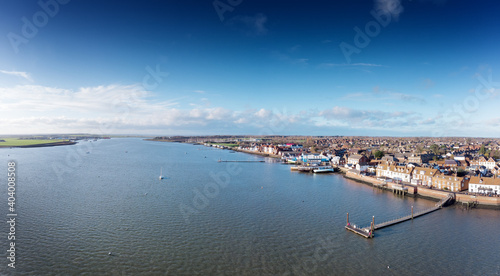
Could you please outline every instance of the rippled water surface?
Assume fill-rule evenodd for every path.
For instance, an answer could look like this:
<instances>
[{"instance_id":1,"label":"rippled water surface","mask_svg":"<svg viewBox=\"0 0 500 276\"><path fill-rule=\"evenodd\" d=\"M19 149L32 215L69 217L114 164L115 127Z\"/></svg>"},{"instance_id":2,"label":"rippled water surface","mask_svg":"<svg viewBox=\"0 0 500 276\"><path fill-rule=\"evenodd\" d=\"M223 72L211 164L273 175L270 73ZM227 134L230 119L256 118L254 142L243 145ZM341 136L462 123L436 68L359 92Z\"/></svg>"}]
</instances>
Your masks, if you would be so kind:
<instances>
[{"instance_id":1,"label":"rippled water surface","mask_svg":"<svg viewBox=\"0 0 500 276\"><path fill-rule=\"evenodd\" d=\"M251 155L186 144L150 142L139 139L124 138L80 143L74 146L22 149L0 149L0 167L6 174L8 160L16 160L18 173L17 198L16 269L9 269L5 257L0 268L1 275L292 275L409 275L500 275L500 211L478 209L466 211L457 206L449 207L411 221L377 231L375 239L367 240L345 230L346 212L350 213L351 222L367 227L373 215L378 222L409 214L411 206L418 210L433 206L435 202L417 198L402 198L344 178L340 174L318 175L291 172L290 167ZM1 179L0 210L7 214L6 177ZM264 160L268 162L219 163L217 160ZM4 253L7 249L7 238L5 233L0 241ZM161 168L167 179L158 180ZM1 232L9 232L5 224Z\"/></svg>"}]
</instances>

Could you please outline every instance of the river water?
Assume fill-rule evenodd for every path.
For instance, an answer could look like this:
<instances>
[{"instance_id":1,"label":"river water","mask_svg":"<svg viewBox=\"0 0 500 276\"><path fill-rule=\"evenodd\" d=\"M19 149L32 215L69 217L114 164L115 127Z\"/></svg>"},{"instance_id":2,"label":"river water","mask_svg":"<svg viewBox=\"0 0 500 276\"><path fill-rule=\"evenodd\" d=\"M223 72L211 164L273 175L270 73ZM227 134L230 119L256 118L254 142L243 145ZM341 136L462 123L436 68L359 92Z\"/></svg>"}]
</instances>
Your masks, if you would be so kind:
<instances>
[{"instance_id":1,"label":"river water","mask_svg":"<svg viewBox=\"0 0 500 276\"><path fill-rule=\"evenodd\" d=\"M7 161L15 161L17 173L16 194L16 268L7 267L9 260L2 258L0 275L436 275L447 274L470 275L500 275L500 211L479 209L464 210L459 206L451 206L419 218L377 231L374 239L368 240L345 230L346 212L350 213L350 222L367 227L373 217L380 222L409 214L412 206L418 211L433 206L435 202L421 198L399 197L344 178L339 174L314 175L289 171L290 167L262 157L187 144L153 142L130 138L82 142L72 146L19 149L0 149L1 190L0 197L0 211L7 221ZM1 226L0 245L5 257L8 249L8 223ZM216 162L220 160L267 161L242 163ZM160 169L167 178L159 181Z\"/></svg>"}]
</instances>

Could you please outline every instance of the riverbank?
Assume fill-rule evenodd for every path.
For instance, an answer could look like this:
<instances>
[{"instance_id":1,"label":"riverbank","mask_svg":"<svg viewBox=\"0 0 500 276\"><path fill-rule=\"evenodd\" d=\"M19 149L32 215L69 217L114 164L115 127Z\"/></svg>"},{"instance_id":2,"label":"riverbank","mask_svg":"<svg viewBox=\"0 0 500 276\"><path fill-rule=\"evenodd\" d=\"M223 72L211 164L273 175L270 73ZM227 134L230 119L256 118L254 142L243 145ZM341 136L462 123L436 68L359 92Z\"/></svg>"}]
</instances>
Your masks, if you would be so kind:
<instances>
[{"instance_id":1,"label":"riverbank","mask_svg":"<svg viewBox=\"0 0 500 276\"><path fill-rule=\"evenodd\" d=\"M18 145L0 145L0 148L28 148L47 147L60 146L69 145L73 145L77 143L78 142L70 141L60 141L62 142L43 143L36 144Z\"/></svg>"},{"instance_id":2,"label":"riverbank","mask_svg":"<svg viewBox=\"0 0 500 276\"><path fill-rule=\"evenodd\" d=\"M431 189L421 186L417 186L409 184L405 184L404 187L408 189L407 193L411 196L416 196L439 201L440 200L447 197L451 194L455 199L456 203L469 206L474 206L479 208L492 209L500 209L500 197L491 197L485 196L464 194ZM402 185L389 182L387 182L368 176L361 175L351 170L343 176L346 178L354 180L376 187L388 190L401 189Z\"/></svg>"}]
</instances>

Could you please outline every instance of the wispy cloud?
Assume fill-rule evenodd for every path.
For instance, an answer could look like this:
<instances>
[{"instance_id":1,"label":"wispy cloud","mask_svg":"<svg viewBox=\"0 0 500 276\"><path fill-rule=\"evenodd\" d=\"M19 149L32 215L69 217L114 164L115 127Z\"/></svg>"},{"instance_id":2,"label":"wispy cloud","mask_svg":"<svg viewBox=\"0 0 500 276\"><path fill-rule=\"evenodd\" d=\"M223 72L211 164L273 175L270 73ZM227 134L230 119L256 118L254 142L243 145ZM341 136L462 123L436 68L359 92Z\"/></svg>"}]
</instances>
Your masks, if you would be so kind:
<instances>
[{"instance_id":1,"label":"wispy cloud","mask_svg":"<svg viewBox=\"0 0 500 276\"><path fill-rule=\"evenodd\" d=\"M420 0L420 2L431 2L436 5L440 6L444 6L442 5L446 4L447 0Z\"/></svg>"},{"instance_id":2,"label":"wispy cloud","mask_svg":"<svg viewBox=\"0 0 500 276\"><path fill-rule=\"evenodd\" d=\"M421 84L424 89L429 89L433 87L435 83L431 79L427 78L425 79L423 79Z\"/></svg>"},{"instance_id":3,"label":"wispy cloud","mask_svg":"<svg viewBox=\"0 0 500 276\"><path fill-rule=\"evenodd\" d=\"M403 93L386 90L381 89L379 86L375 86L372 92L368 93L358 92L345 94L341 99L345 100L356 101L383 101L385 105L389 101L400 101L408 103L415 103L423 105L427 103L427 101L421 97Z\"/></svg>"},{"instance_id":4,"label":"wispy cloud","mask_svg":"<svg viewBox=\"0 0 500 276\"><path fill-rule=\"evenodd\" d=\"M16 71L12 71L0 70L0 73L7 74L5 75L10 75L22 78L31 82L33 82L33 80L30 75L29 73L25 72Z\"/></svg>"},{"instance_id":5,"label":"wispy cloud","mask_svg":"<svg viewBox=\"0 0 500 276\"><path fill-rule=\"evenodd\" d=\"M309 60L310 59L304 58L297 58L290 56L292 55L285 54L279 51L275 51L271 52L271 54L272 57L285 62L292 63L290 64L307 65Z\"/></svg>"},{"instance_id":6,"label":"wispy cloud","mask_svg":"<svg viewBox=\"0 0 500 276\"><path fill-rule=\"evenodd\" d=\"M383 67L385 66L380 64L364 63L324 63L319 65L321 66L319 67Z\"/></svg>"},{"instance_id":7,"label":"wispy cloud","mask_svg":"<svg viewBox=\"0 0 500 276\"><path fill-rule=\"evenodd\" d=\"M423 105L426 104L426 100L417 96L414 96L409 94L401 93L397 93L391 92L390 95L392 95L394 97L398 98L403 101L407 102L411 102L421 104Z\"/></svg>"},{"instance_id":8,"label":"wispy cloud","mask_svg":"<svg viewBox=\"0 0 500 276\"><path fill-rule=\"evenodd\" d=\"M205 94L206 92L207 91L199 90L194 90L193 92L201 94Z\"/></svg>"},{"instance_id":9,"label":"wispy cloud","mask_svg":"<svg viewBox=\"0 0 500 276\"><path fill-rule=\"evenodd\" d=\"M229 20L227 24L243 31L248 35L264 35L268 33L268 29L265 25L268 19L264 14L259 13L254 16L236 16Z\"/></svg>"},{"instance_id":10,"label":"wispy cloud","mask_svg":"<svg viewBox=\"0 0 500 276\"><path fill-rule=\"evenodd\" d=\"M404 9L402 5L401 4L401 0L375 0L375 8L376 10L392 17L396 20L398 20L399 16L403 11Z\"/></svg>"},{"instance_id":11,"label":"wispy cloud","mask_svg":"<svg viewBox=\"0 0 500 276\"><path fill-rule=\"evenodd\" d=\"M295 45L289 49L288 50L289 53L294 53L300 50L301 49L301 45Z\"/></svg>"},{"instance_id":12,"label":"wispy cloud","mask_svg":"<svg viewBox=\"0 0 500 276\"><path fill-rule=\"evenodd\" d=\"M416 118L416 114L412 112L388 112L376 110L359 110L340 106L336 106L330 109L321 111L317 114L318 116L315 121L324 126L348 126L352 128L376 129L381 128L392 129L400 127L408 127L416 124L414 118Z\"/></svg>"}]
</instances>

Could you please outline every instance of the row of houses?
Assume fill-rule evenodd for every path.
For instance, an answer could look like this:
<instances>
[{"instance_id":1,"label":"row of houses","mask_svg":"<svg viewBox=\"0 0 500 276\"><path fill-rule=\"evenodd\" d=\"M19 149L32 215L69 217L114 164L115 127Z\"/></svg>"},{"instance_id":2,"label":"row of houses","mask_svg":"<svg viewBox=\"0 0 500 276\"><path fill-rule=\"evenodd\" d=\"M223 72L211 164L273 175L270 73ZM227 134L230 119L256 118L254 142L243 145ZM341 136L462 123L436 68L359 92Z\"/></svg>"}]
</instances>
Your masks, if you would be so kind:
<instances>
[{"instance_id":1,"label":"row of houses","mask_svg":"<svg viewBox=\"0 0 500 276\"><path fill-rule=\"evenodd\" d=\"M272 144L255 144L244 146L239 146L238 149L240 150L253 151L251 152L261 153L279 156L283 157L287 155L299 155L307 151L302 147L304 146L296 144L290 143L285 144L276 145Z\"/></svg>"},{"instance_id":2,"label":"row of houses","mask_svg":"<svg viewBox=\"0 0 500 276\"><path fill-rule=\"evenodd\" d=\"M492 158L486 159L485 157L481 157L477 160L474 160L470 162L471 167L472 166L475 165L481 167L479 166L484 166L488 169L490 170L494 170L497 165L496 166L496 161Z\"/></svg>"},{"instance_id":3,"label":"row of houses","mask_svg":"<svg viewBox=\"0 0 500 276\"><path fill-rule=\"evenodd\" d=\"M441 173L439 169L430 168L407 166L402 166L389 163L379 164L376 168L376 175L378 179L382 179L390 181L401 181L417 185L423 185L431 188L456 192L467 191L473 193L477 193L493 195L500 195L500 179L495 176L491 177L475 176L465 176L461 177L456 174L448 175Z\"/></svg>"}]
</instances>

